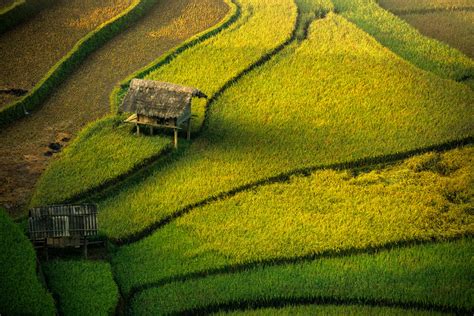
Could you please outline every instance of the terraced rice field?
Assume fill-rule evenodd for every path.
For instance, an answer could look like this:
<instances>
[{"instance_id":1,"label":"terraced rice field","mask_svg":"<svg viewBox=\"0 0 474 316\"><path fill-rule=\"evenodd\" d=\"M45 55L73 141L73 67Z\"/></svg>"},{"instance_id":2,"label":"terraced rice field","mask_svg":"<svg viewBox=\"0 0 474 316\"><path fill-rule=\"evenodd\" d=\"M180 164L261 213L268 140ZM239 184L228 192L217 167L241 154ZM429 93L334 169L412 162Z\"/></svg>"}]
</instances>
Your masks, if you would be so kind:
<instances>
[{"instance_id":1,"label":"terraced rice field","mask_svg":"<svg viewBox=\"0 0 474 316\"><path fill-rule=\"evenodd\" d=\"M164 170L158 164L153 173L137 182L127 184L117 191L110 194L100 204L104 231L111 237L119 239L138 232L150 225L165 219L189 205L252 183L293 170L309 168L319 165L348 162L353 160L402 152L470 136L473 96L471 90L463 85L446 81L419 70L390 53L352 25L331 14L331 18L316 22L310 30L310 38L298 47L290 46L272 60L231 87L212 105L208 127L201 137L193 143L183 157L167 164ZM398 83L390 87L380 84L386 80ZM429 111L423 106L427 102L431 105ZM370 70L365 67L368 60L372 66ZM388 120L382 126L378 122L384 119ZM345 94L338 93L339 89L345 89ZM297 81L303 74L305 81ZM440 100L451 100L444 105ZM284 88L291 86L291 93ZM269 81L273 84L258 84ZM286 107L291 102L295 107ZM183 183L180 179L189 178ZM365 97L370 92L370 99Z\"/></svg>"},{"instance_id":2,"label":"terraced rice field","mask_svg":"<svg viewBox=\"0 0 474 316\"><path fill-rule=\"evenodd\" d=\"M389 0L380 0L381 6L395 13L413 26L426 36L434 38L444 42L456 48L465 53L469 57L474 58L474 3L468 0L452 1L413 1Z\"/></svg>"},{"instance_id":3,"label":"terraced rice field","mask_svg":"<svg viewBox=\"0 0 474 316\"><path fill-rule=\"evenodd\" d=\"M0 130L0 138L4 140L0 144L0 154L3 158L0 167L0 176L6 180L0 187L0 202L9 205L12 212L18 215L25 214L21 212L31 195L32 189L38 178L52 158L44 155L49 151L48 144L58 143L62 146L67 145L67 141L74 137L86 124L106 115L110 109L108 97L115 84L130 73L154 60L159 54L168 50L192 35L218 22L227 10L227 5L215 0L175 1L171 5L165 1L160 0L146 16L137 24L111 41L95 53L67 80L59 87L38 112ZM201 8L209 8L204 15ZM21 170L22 176L18 177L18 170ZM189 24L193 27L183 27ZM125 58L128 63L122 63Z\"/></svg>"},{"instance_id":4,"label":"terraced rice field","mask_svg":"<svg viewBox=\"0 0 474 316\"><path fill-rule=\"evenodd\" d=\"M69 126L77 135L63 152L57 155L37 183L29 206L69 202L93 202L98 204L100 232L109 242L107 262L84 260L69 256L42 264L49 290L55 295L58 312L65 314L112 313L138 315L204 314L295 315L325 314L414 315L473 314L474 309L473 274L474 121L474 93L468 79L474 74L474 61L457 49L423 35L400 18L370 0L240 0L223 2L201 34L179 46L191 33L172 43L178 48L162 55L164 50L150 51L148 63L125 63L116 47L131 41L133 32L159 39L176 38L172 30L194 22L171 18L166 29L154 29L151 22L176 3L160 2L134 27L123 33L86 60L84 64L58 91L37 114L56 116L57 126ZM193 103L193 139L180 141L180 149L172 150L170 134L135 136L133 127L122 123L125 116L116 111L133 77L174 82L197 87L208 95L210 99ZM416 1L398 10L441 10L465 6L463 0ZM97 91L86 73L96 74L94 64L110 74L123 65L119 85L105 84ZM68 123L62 109L83 117L82 123L112 112L81 130L81 124ZM99 107L88 107L80 85L96 91ZM33 116L7 127L10 134L18 127L34 126ZM50 299L41 306L48 315ZM72 291L68 284L71 279L77 285ZM64 105L75 101L81 108ZM195 0L197 9L205 0ZM397 2L385 0L384 5Z\"/></svg>"}]
</instances>

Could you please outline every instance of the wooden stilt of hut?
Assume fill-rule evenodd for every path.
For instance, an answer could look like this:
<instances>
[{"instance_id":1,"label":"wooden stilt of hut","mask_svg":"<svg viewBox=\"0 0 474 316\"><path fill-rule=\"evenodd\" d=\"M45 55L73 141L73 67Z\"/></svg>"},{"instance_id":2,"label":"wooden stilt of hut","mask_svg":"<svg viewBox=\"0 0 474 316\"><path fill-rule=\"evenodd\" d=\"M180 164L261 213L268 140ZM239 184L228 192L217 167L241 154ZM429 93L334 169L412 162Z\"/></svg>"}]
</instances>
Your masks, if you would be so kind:
<instances>
[{"instance_id":1,"label":"wooden stilt of hut","mask_svg":"<svg viewBox=\"0 0 474 316\"><path fill-rule=\"evenodd\" d=\"M119 109L120 112L127 113L135 113L124 122L135 124L137 129L137 135L140 135L140 126L144 125L149 127L152 135L154 127L161 128L169 128L174 130L174 145L176 149L178 145L178 130L182 129L182 125L186 123L187 140L190 139L191 106L192 97L206 98L207 96L196 88L188 87L170 83L157 81L138 79L133 79L130 84L130 87Z\"/></svg>"}]
</instances>

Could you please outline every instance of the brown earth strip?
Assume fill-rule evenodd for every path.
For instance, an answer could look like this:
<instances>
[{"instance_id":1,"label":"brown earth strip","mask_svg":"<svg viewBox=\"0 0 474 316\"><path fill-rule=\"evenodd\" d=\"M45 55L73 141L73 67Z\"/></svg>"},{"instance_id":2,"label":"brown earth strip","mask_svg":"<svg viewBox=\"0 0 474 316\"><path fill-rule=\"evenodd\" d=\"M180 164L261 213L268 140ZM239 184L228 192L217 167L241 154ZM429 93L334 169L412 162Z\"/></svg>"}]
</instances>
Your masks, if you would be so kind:
<instances>
[{"instance_id":1,"label":"brown earth strip","mask_svg":"<svg viewBox=\"0 0 474 316\"><path fill-rule=\"evenodd\" d=\"M134 71L146 65L163 53L195 34L206 29L220 21L225 15L228 9L227 5L220 0L177 0L173 1L159 0L150 12L135 25L109 42L90 56L86 62L56 91L40 110L25 118L11 124L0 132L0 180L0 204L4 204L13 217L24 215L24 208L30 197L34 185L51 158L44 155L55 151L48 147L52 142L64 147L73 136L89 122L101 117L109 112L109 104L108 97L115 84Z\"/></svg>"},{"instance_id":2,"label":"brown earth strip","mask_svg":"<svg viewBox=\"0 0 474 316\"><path fill-rule=\"evenodd\" d=\"M55 63L69 51L74 45L79 40L102 23L112 18L124 10L131 4L132 0L55 0L53 4L46 9L41 11L23 23L0 35L0 89L16 89L31 90ZM19 98L11 94L0 93L0 108Z\"/></svg>"}]
</instances>

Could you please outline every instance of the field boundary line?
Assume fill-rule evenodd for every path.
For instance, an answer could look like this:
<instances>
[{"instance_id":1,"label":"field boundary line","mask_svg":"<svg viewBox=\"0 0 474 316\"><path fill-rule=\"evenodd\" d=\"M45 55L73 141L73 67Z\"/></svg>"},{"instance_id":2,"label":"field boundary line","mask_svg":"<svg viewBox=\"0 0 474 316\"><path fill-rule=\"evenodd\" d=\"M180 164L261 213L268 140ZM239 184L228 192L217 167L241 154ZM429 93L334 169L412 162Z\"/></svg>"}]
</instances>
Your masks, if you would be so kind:
<instances>
[{"instance_id":1,"label":"field boundary line","mask_svg":"<svg viewBox=\"0 0 474 316\"><path fill-rule=\"evenodd\" d=\"M241 15L241 6L237 0L223 0L230 8L230 9L226 16L217 24L193 36L185 41L181 44L169 50L147 65L133 73L118 83L111 93L109 99L110 101L111 113L116 114L122 97L126 92L132 79L137 78L143 78L152 72L161 67L168 64L178 56L178 55L202 42L215 36L227 29L239 19Z\"/></svg>"},{"instance_id":2,"label":"field boundary line","mask_svg":"<svg viewBox=\"0 0 474 316\"><path fill-rule=\"evenodd\" d=\"M139 241L148 237L158 230L175 220L189 213L195 209L211 203L231 197L239 193L255 189L259 187L276 183L288 182L294 176L300 176L307 177L320 170L341 170L354 169L368 167L386 163L392 163L409 158L413 156L429 152L442 152L474 143L474 136L470 136L462 139L450 141L443 143L391 154L367 157L349 161L327 164L322 164L295 169L241 185L227 191L216 193L195 203L189 204L181 208L150 225L142 230L122 238L111 238L108 240L119 246L128 245ZM156 166L154 162L152 165L147 166L135 176L138 176L147 170ZM96 199L92 198L85 200L91 202ZM99 194L96 197L100 198L105 193Z\"/></svg>"},{"instance_id":3,"label":"field boundary line","mask_svg":"<svg viewBox=\"0 0 474 316\"><path fill-rule=\"evenodd\" d=\"M132 286L125 298L125 303L130 304L137 295L150 289L159 288L172 283L182 283L206 278L211 276L224 275L233 275L255 269L272 267L293 265L325 259L343 258L348 256L363 255L371 255L376 254L382 251L390 251L395 249L434 244L439 243L449 243L465 239L473 239L473 234L460 235L447 238L442 238L438 239L434 238L427 240L414 239L402 241L389 242L378 246L371 246L363 248L350 248L340 251L329 250L318 253L311 253L306 255L293 257L281 257L238 264L233 264L208 270L204 270L165 278L152 282L142 284L137 286ZM425 308L432 308L431 304ZM460 311L456 309L446 311ZM442 310L446 306L440 306Z\"/></svg>"},{"instance_id":4,"label":"field boundary line","mask_svg":"<svg viewBox=\"0 0 474 316\"><path fill-rule=\"evenodd\" d=\"M447 238L426 240L413 239L402 241L389 242L378 246L370 246L363 248L354 248L354 247L339 251L329 250L317 253L310 253L305 255L292 257L281 257L262 260L258 260L237 264L232 264L216 268L177 275L160 279L156 281L141 284L137 286L132 286L127 295L127 300L129 300L138 294L149 289L163 286L171 283L184 282L205 278L209 276L220 275L234 274L246 271L251 269L290 265L298 264L317 260L326 259L342 258L355 255L370 255L378 253L382 251L390 251L394 249L426 245L444 242L452 242L467 238L473 238L474 235L462 235Z\"/></svg>"},{"instance_id":5,"label":"field boundary line","mask_svg":"<svg viewBox=\"0 0 474 316\"><path fill-rule=\"evenodd\" d=\"M28 111L32 111L40 107L45 100L54 92L55 88L59 85L94 51L100 47L112 38L127 28L145 14L150 7L155 4L157 0L135 0L129 7L119 14L100 25L79 40L70 51L57 62L35 86L30 92L20 99L14 102L9 104L0 110L0 127L12 122L27 115Z\"/></svg>"},{"instance_id":6,"label":"field boundary line","mask_svg":"<svg viewBox=\"0 0 474 316\"><path fill-rule=\"evenodd\" d=\"M296 40L297 29L301 19L301 13L296 1L293 1L296 7L297 11L297 16L294 23L292 32L288 38L282 43L277 46L250 65L225 83L210 97L206 103L205 108L205 112L203 121L199 131L195 133L195 137L199 137L203 132L207 128L212 106L221 95L229 88L236 83L245 76L254 70L265 64L278 54L290 44Z\"/></svg>"}]
</instances>

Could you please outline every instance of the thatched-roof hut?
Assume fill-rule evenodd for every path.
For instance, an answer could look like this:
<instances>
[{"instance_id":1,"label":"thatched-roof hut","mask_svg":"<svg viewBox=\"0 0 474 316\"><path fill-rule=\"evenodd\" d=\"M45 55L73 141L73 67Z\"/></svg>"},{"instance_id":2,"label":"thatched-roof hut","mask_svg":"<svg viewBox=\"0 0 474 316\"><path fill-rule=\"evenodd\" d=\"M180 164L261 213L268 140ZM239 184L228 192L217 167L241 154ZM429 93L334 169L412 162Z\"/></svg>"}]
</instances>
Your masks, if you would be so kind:
<instances>
[{"instance_id":1,"label":"thatched-roof hut","mask_svg":"<svg viewBox=\"0 0 474 316\"><path fill-rule=\"evenodd\" d=\"M177 131L183 123L187 122L187 138L190 139L191 101L193 97L199 97L203 98L208 97L203 93L195 88L164 82L139 79L133 79L130 84L130 88L119 109L120 112L135 113L126 120L126 122L137 124L137 134L140 134L140 125L148 125L153 133L153 127L170 128L174 129L174 139L175 147L177 147Z\"/></svg>"}]
</instances>

